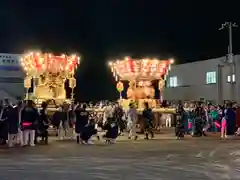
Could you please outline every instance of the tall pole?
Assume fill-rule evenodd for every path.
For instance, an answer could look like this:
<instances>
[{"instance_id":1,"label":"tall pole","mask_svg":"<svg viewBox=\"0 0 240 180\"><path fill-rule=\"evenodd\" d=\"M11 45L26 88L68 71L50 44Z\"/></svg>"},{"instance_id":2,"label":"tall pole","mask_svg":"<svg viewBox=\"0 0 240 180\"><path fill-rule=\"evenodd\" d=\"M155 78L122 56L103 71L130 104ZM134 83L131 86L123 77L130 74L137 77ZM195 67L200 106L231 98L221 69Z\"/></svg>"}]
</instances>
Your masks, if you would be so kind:
<instances>
[{"instance_id":1,"label":"tall pole","mask_svg":"<svg viewBox=\"0 0 240 180\"><path fill-rule=\"evenodd\" d=\"M235 77L236 71L236 62L234 60L233 52L232 35L232 28L238 27L239 26L235 23L231 22L224 22L226 23L222 24L221 28L218 30L228 29L229 37L228 53L228 57L227 62L231 66L230 68L231 84L232 95L231 99L234 100L235 100L235 83L233 79L234 75Z\"/></svg>"},{"instance_id":2,"label":"tall pole","mask_svg":"<svg viewBox=\"0 0 240 180\"><path fill-rule=\"evenodd\" d=\"M73 104L74 100L74 88L72 86L71 93L71 101Z\"/></svg>"}]
</instances>

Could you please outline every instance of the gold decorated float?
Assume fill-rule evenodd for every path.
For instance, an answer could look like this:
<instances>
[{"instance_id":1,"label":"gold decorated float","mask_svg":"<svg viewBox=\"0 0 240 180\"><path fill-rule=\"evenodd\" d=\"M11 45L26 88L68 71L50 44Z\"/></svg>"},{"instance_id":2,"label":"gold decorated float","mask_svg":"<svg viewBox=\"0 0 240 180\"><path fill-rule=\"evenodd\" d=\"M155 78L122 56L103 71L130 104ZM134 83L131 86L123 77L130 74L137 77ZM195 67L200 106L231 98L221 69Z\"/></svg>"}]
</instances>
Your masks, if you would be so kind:
<instances>
[{"instance_id":1,"label":"gold decorated float","mask_svg":"<svg viewBox=\"0 0 240 180\"><path fill-rule=\"evenodd\" d=\"M121 93L124 89L123 84L122 86L122 81L128 81L129 83L127 90L127 99L123 99L121 95L119 102L123 107L127 108L131 101L136 103L140 112L144 107L144 103L147 102L152 107L154 111L158 111L160 112L167 111L172 112L176 109L169 109L159 108L158 102L163 100L163 93L165 85L166 78L174 61L173 59L166 60L152 59L134 59L130 57L124 57L126 59L109 62L109 66L117 83L117 90ZM158 81L161 99L159 100L154 99L155 94L155 90L153 86L152 87L152 82L157 80Z\"/></svg>"},{"instance_id":2,"label":"gold decorated float","mask_svg":"<svg viewBox=\"0 0 240 180\"><path fill-rule=\"evenodd\" d=\"M80 57L74 55L68 56L64 54L60 56L55 56L49 53L33 52L24 55L21 59L21 65L25 72L26 76L24 81L24 85L26 89L26 99L30 99L29 90L32 86L33 92L31 93L31 97L38 105L43 101L47 101L51 100L54 101L54 104L60 104L64 102L69 102L73 100L73 91L76 85L76 80L74 76L75 71L78 66L80 62ZM66 96L65 83L68 79L69 83L69 86L72 90L71 99L67 99Z\"/></svg>"}]
</instances>

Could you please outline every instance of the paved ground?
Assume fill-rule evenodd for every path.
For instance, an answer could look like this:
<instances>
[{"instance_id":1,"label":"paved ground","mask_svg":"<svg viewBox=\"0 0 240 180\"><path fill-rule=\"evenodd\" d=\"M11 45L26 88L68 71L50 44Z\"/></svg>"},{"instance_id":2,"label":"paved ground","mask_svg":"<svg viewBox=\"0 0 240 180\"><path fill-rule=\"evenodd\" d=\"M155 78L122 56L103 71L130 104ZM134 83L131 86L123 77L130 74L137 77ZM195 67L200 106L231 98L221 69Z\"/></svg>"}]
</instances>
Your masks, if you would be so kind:
<instances>
[{"instance_id":1,"label":"paved ground","mask_svg":"<svg viewBox=\"0 0 240 180\"><path fill-rule=\"evenodd\" d=\"M60 180L116 180L176 180L186 180L190 179L199 180L225 180L240 180L240 140L229 140L221 141L216 138L187 138L184 140L173 140L173 138L167 138L145 141L146 140L131 141L121 138L120 142L114 145L106 145L101 142L99 142L94 145L78 145L71 141L52 141L50 145L46 146L39 146L31 148L0 149L0 180L43 180L57 179Z\"/></svg>"}]
</instances>

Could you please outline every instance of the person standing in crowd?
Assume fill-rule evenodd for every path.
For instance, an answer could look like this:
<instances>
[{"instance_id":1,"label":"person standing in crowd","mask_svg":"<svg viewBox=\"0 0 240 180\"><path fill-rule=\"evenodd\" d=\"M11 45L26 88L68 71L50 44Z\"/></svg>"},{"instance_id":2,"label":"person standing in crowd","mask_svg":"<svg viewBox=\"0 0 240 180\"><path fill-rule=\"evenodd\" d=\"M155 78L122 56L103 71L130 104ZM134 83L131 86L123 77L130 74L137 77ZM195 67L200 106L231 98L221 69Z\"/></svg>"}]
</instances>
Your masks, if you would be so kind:
<instances>
[{"instance_id":1,"label":"person standing in crowd","mask_svg":"<svg viewBox=\"0 0 240 180\"><path fill-rule=\"evenodd\" d=\"M204 112L203 117L203 135L206 136L207 136L206 133L210 127L209 119L209 115L208 106L204 106L203 109L203 114Z\"/></svg>"},{"instance_id":2,"label":"person standing in crowd","mask_svg":"<svg viewBox=\"0 0 240 180\"><path fill-rule=\"evenodd\" d=\"M15 140L13 139L19 139L21 147L24 143L23 140L23 136L21 130L20 131L21 114L23 104L22 101L20 101L17 106L16 106L9 110L8 117L8 134L9 132L8 141L8 145L9 147L13 147L14 145L13 141Z\"/></svg>"},{"instance_id":3,"label":"person standing in crowd","mask_svg":"<svg viewBox=\"0 0 240 180\"><path fill-rule=\"evenodd\" d=\"M223 139L227 138L227 117L226 113L222 113L224 114L224 117L221 118L221 139Z\"/></svg>"},{"instance_id":4,"label":"person standing in crowd","mask_svg":"<svg viewBox=\"0 0 240 180\"><path fill-rule=\"evenodd\" d=\"M69 125L69 105L66 103L64 103L63 106L62 118L60 124L59 138L62 140L62 139L66 139L68 133Z\"/></svg>"},{"instance_id":5,"label":"person standing in crowd","mask_svg":"<svg viewBox=\"0 0 240 180\"><path fill-rule=\"evenodd\" d=\"M146 138L148 141L149 137L149 132L151 136L151 138L154 138L154 134L152 130L153 128L153 115L152 110L153 109L149 108L149 104L146 102L144 103L145 107L142 114L144 122L145 140Z\"/></svg>"},{"instance_id":6,"label":"person standing in crowd","mask_svg":"<svg viewBox=\"0 0 240 180\"><path fill-rule=\"evenodd\" d=\"M58 137L60 137L60 132L61 134L60 130L62 129L61 121L62 122L64 117L63 113L63 109L62 106L60 106L56 109L58 110L53 114L52 119L52 124L56 129L57 130L56 135Z\"/></svg>"},{"instance_id":7,"label":"person standing in crowd","mask_svg":"<svg viewBox=\"0 0 240 180\"><path fill-rule=\"evenodd\" d=\"M68 137L72 140L74 137L74 126L76 121L76 117L75 110L79 105L80 104L72 104L68 114L69 122L69 131L68 129L69 133L69 134L70 137Z\"/></svg>"},{"instance_id":8,"label":"person standing in crowd","mask_svg":"<svg viewBox=\"0 0 240 180\"><path fill-rule=\"evenodd\" d=\"M219 119L219 113L216 107L215 106L211 106L210 113L211 122L212 122L211 124L213 133L219 132L218 131L219 126L220 128Z\"/></svg>"},{"instance_id":9,"label":"person standing in crowd","mask_svg":"<svg viewBox=\"0 0 240 180\"><path fill-rule=\"evenodd\" d=\"M28 100L27 103L27 105L22 111L21 126L23 131L24 143L25 147L29 142L31 147L35 146L35 133L38 119L39 115L38 110L35 108L32 100Z\"/></svg>"},{"instance_id":10,"label":"person standing in crowd","mask_svg":"<svg viewBox=\"0 0 240 180\"><path fill-rule=\"evenodd\" d=\"M227 126L227 136L233 136L235 134L236 130L236 113L232 107L232 103L229 103L225 114L226 114Z\"/></svg>"},{"instance_id":11,"label":"person standing in crowd","mask_svg":"<svg viewBox=\"0 0 240 180\"><path fill-rule=\"evenodd\" d=\"M128 135L128 139L131 139L134 135L136 141L138 139L138 135L136 133L136 125L138 116L137 111L134 105L134 103L130 103L129 105L129 109L127 113L127 125L129 133Z\"/></svg>"},{"instance_id":12,"label":"person standing in crowd","mask_svg":"<svg viewBox=\"0 0 240 180\"><path fill-rule=\"evenodd\" d=\"M193 113L194 115L194 120L193 131L192 135L195 136L199 137L203 135L206 136L205 132L203 130L204 126L203 128L203 121L205 113L205 112L202 106L200 105L202 104L198 104Z\"/></svg>"},{"instance_id":13,"label":"person standing in crowd","mask_svg":"<svg viewBox=\"0 0 240 180\"><path fill-rule=\"evenodd\" d=\"M108 104L104 109L104 115L103 120L103 124L105 124L105 123L109 118L113 118L113 109L112 105Z\"/></svg>"},{"instance_id":14,"label":"person standing in crowd","mask_svg":"<svg viewBox=\"0 0 240 180\"><path fill-rule=\"evenodd\" d=\"M185 116L185 112L183 106L179 106L176 113L177 113L176 120L175 133L176 139L179 139L184 137L184 122L186 117Z\"/></svg>"},{"instance_id":15,"label":"person standing in crowd","mask_svg":"<svg viewBox=\"0 0 240 180\"><path fill-rule=\"evenodd\" d=\"M118 124L119 128L119 135L123 135L123 134L125 127L125 123L122 118L124 114L122 107L118 104L117 104L114 109L113 114L113 116Z\"/></svg>"},{"instance_id":16,"label":"person standing in crowd","mask_svg":"<svg viewBox=\"0 0 240 180\"><path fill-rule=\"evenodd\" d=\"M86 104L83 104L83 105L82 109L79 105L75 110L76 120L75 126L75 130L76 134L77 143L80 143L81 139L81 134L83 131L85 127L88 123L89 117L89 113L86 109Z\"/></svg>"},{"instance_id":17,"label":"person standing in crowd","mask_svg":"<svg viewBox=\"0 0 240 180\"><path fill-rule=\"evenodd\" d=\"M7 119L8 121L9 112L13 107L11 106L9 101L8 99L4 99L4 103L1 105L0 114L0 143L1 145L5 145L7 144L8 136L8 124Z\"/></svg>"},{"instance_id":18,"label":"person standing in crowd","mask_svg":"<svg viewBox=\"0 0 240 180\"><path fill-rule=\"evenodd\" d=\"M43 142L46 144L48 144L48 130L50 122L48 117L47 110L48 104L45 102L43 102L41 106L43 108L40 110L39 121L39 127L40 135L42 139L42 143Z\"/></svg>"}]
</instances>

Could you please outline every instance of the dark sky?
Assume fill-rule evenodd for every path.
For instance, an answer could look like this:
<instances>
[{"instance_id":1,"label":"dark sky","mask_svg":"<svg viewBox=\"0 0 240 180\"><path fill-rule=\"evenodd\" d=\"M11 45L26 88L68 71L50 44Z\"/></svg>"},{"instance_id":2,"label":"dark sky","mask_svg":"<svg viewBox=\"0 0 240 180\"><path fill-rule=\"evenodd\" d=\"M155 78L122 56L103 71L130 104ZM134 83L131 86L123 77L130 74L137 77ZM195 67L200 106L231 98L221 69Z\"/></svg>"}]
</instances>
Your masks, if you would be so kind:
<instances>
[{"instance_id":1,"label":"dark sky","mask_svg":"<svg viewBox=\"0 0 240 180\"><path fill-rule=\"evenodd\" d=\"M227 46L228 40L227 31L218 31L218 28L226 21L233 21L240 24L239 5L237 0L220 1L214 0L203 1L195 0L169 0L165 1L159 0L67 0L63 1L59 0L41 0L30 1L24 0L0 0L0 18L1 22L0 35L0 52L17 53L21 53L30 49L48 51L58 53L78 53L82 55L82 62L77 73L77 97L82 100L105 99L113 99L117 96L112 77L107 66L107 61L110 59L120 58L126 55L138 57L152 57L167 58L174 57L178 63L182 63L206 59L212 57L224 56L227 52ZM240 53L240 28L234 30L233 36L234 40L234 53ZM231 7L227 8L228 3L232 3Z\"/></svg>"}]
</instances>

